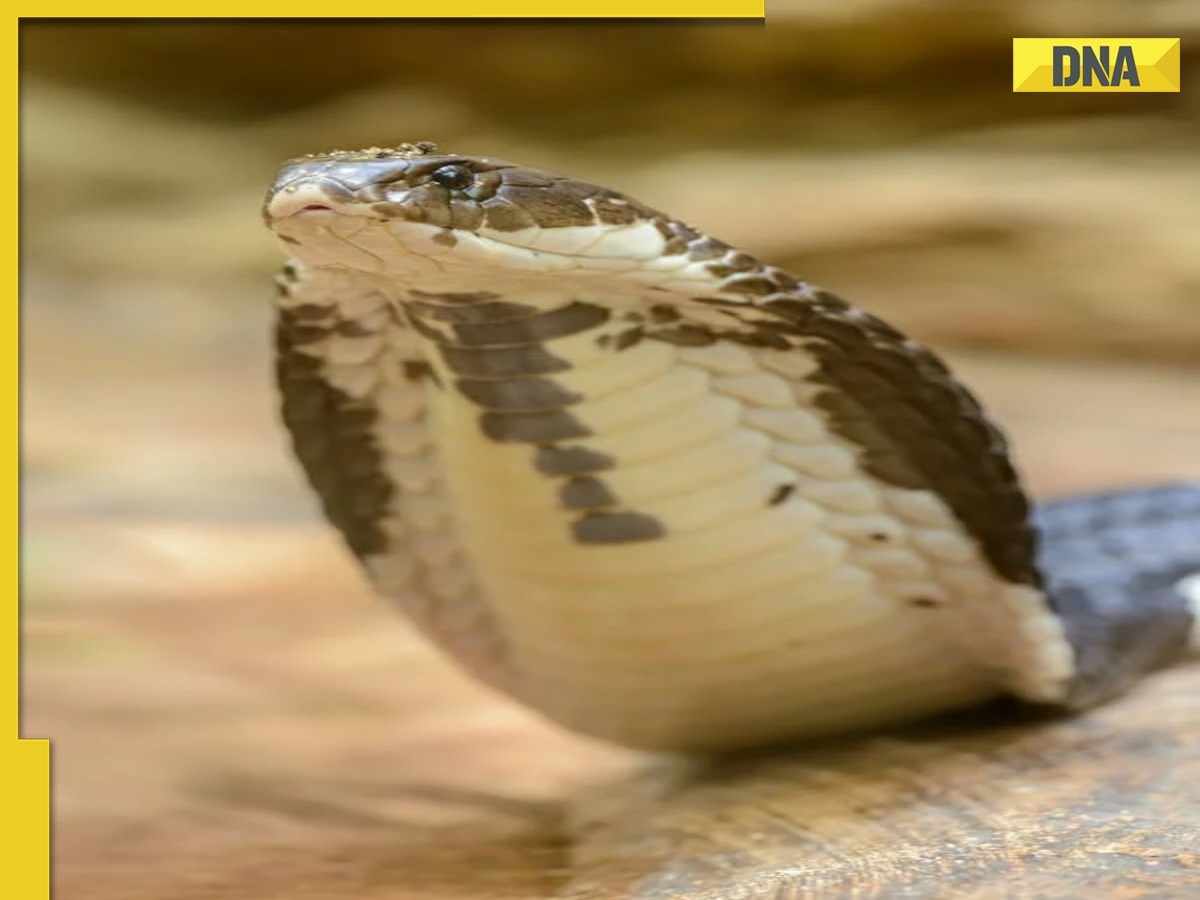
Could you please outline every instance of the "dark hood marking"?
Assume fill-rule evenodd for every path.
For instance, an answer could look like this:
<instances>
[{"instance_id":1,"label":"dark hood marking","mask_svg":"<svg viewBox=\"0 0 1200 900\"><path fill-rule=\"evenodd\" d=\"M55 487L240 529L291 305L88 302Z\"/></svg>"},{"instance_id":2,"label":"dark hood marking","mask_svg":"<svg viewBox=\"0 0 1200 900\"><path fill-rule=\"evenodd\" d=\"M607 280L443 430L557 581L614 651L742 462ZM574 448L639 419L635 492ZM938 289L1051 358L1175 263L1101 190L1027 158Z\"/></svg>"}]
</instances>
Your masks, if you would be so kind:
<instances>
[{"instance_id":1,"label":"dark hood marking","mask_svg":"<svg viewBox=\"0 0 1200 900\"><path fill-rule=\"evenodd\" d=\"M662 523L654 518L637 512L590 512L572 523L572 531L576 540L580 543L589 544L614 544L640 542L665 537L666 532Z\"/></svg>"},{"instance_id":2,"label":"dark hood marking","mask_svg":"<svg viewBox=\"0 0 1200 900\"><path fill-rule=\"evenodd\" d=\"M761 265L752 276L730 279L740 285L754 284L753 294L766 299L742 305L700 297L696 300L731 312L730 330L694 325L714 337L752 346L783 350L801 346L814 355L819 368L807 380L828 389L815 398L835 433L859 447L862 467L872 476L894 487L931 491L940 496L975 541L996 574L1015 584L1041 585L1035 562L1035 535L1028 521L1029 504L1009 457L1008 446L1001 432L986 418L979 403L933 353L880 320L826 292L814 290L773 268ZM666 334L650 332L647 338L670 339Z\"/></svg>"},{"instance_id":3,"label":"dark hood marking","mask_svg":"<svg viewBox=\"0 0 1200 900\"><path fill-rule=\"evenodd\" d=\"M590 331L610 320L610 310L592 303L569 302L548 312L511 303L501 305L494 295L482 296L476 304L459 304L446 295L412 291L417 296L404 304L412 327L434 345L448 367L458 376L452 384L464 399L480 409L477 423L487 439L503 444L529 444L534 446L533 469L548 477L564 479L557 489L558 509L585 514L570 523L571 535L576 542L602 544L656 539L667 534L663 523L641 512L620 510L620 502L613 489L595 474L616 467L615 458L575 442L590 436L592 431L568 410L584 398L550 376L570 369L570 365L545 349L543 341ZM604 517L597 518L596 509L604 509Z\"/></svg>"},{"instance_id":4,"label":"dark hood marking","mask_svg":"<svg viewBox=\"0 0 1200 900\"><path fill-rule=\"evenodd\" d=\"M317 325L312 322L311 307L306 313L280 308L275 329L276 379L282 398L282 419L291 436L294 451L327 516L342 535L352 552L360 558L390 551L382 525L394 496L394 485L384 474L384 458L371 433L378 416L372 400L357 400L336 389L321 376L321 359L298 349L304 345L328 336L334 324Z\"/></svg>"}]
</instances>

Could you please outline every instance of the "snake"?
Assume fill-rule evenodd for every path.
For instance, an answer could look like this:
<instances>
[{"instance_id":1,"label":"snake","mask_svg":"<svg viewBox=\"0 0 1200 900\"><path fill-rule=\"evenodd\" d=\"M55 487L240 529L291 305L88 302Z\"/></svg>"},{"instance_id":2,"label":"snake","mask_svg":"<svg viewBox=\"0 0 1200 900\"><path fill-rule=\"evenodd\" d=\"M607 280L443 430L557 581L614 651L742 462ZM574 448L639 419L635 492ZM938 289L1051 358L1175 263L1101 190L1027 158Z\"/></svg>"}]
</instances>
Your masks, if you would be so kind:
<instances>
[{"instance_id":1,"label":"snake","mask_svg":"<svg viewBox=\"0 0 1200 900\"><path fill-rule=\"evenodd\" d=\"M1197 653L1200 636L1200 482L1187 481L1031 502L1004 434L937 354L875 315L616 190L499 159L455 154L418 142L299 156L283 163L263 203L264 221L288 259L275 282L275 380L292 449L325 514L375 589L475 679L566 729L626 747L663 752L719 752L884 728L1005 698L1070 714L1118 696L1147 674Z\"/></svg>"}]
</instances>

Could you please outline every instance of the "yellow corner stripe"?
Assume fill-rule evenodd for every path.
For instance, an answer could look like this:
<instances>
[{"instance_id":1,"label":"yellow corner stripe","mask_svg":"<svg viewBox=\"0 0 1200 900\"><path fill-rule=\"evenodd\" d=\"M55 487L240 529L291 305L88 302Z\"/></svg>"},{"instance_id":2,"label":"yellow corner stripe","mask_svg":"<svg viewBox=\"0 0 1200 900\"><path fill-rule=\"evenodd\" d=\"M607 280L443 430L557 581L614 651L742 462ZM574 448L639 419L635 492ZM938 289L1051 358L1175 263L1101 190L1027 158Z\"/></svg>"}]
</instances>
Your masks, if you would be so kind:
<instances>
[{"instance_id":1,"label":"yellow corner stripe","mask_svg":"<svg viewBox=\"0 0 1200 900\"><path fill-rule=\"evenodd\" d=\"M354 5L353 10L312 3L238 5L210 4L203 6L180 5L168 18L225 18L262 17L271 14L309 18L384 18L394 20L433 18L505 18L598 19L602 18L765 19L765 0L661 0L592 2L564 3L560 0L531 0L503 2L474 2L467 0L449 7L436 4L401 4L365 1ZM104 6L104 16L115 18L163 18L162 4L136 3L119 3ZM95 15L94 4L66 4L55 9L54 16L80 16Z\"/></svg>"}]
</instances>

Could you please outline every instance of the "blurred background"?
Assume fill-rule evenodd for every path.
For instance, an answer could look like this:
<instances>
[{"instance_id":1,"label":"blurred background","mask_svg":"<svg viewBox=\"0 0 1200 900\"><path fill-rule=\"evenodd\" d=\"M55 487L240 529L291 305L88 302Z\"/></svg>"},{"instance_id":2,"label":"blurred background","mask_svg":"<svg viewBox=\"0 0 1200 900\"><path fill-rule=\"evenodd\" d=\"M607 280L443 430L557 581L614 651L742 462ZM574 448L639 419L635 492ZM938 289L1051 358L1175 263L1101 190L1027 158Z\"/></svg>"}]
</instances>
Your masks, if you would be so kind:
<instances>
[{"instance_id":1,"label":"blurred background","mask_svg":"<svg viewBox=\"0 0 1200 900\"><path fill-rule=\"evenodd\" d=\"M634 765L628 756L563 735L474 687L425 649L365 587L323 523L284 448L269 381L270 277L282 259L259 221L258 204L279 160L301 153L430 139L453 151L502 157L613 186L849 298L944 351L1010 432L1036 495L1200 475L1200 82L1196 82L1200 5L1182 0L859 0L770 2L768 24L641 24L24 21L21 28L22 313L24 326L25 734L55 739L56 883L61 896L175 898L300 896L422 897L548 897L570 874L560 829L560 799L578 786ZM1185 84L1181 94L1012 94L1011 37L1058 34L1183 36Z\"/></svg>"}]
</instances>

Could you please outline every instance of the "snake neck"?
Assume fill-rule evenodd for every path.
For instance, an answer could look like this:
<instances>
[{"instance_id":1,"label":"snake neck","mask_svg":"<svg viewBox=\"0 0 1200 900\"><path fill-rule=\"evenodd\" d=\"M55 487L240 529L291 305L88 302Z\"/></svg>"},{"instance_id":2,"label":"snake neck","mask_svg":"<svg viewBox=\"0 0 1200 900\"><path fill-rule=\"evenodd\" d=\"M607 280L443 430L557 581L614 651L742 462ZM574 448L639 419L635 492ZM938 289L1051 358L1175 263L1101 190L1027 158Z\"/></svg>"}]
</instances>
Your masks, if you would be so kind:
<instances>
[{"instance_id":1,"label":"snake neck","mask_svg":"<svg viewBox=\"0 0 1200 900\"><path fill-rule=\"evenodd\" d=\"M456 549L442 560L471 574L473 594L504 657L502 676L490 681L574 729L642 746L719 746L779 738L798 720L810 733L845 730L857 723L967 705L999 691L1020 664L996 639L1019 604L1036 607L1037 594L1014 595L975 619L954 609L964 596L977 595L968 609L985 609L1009 588L991 572L945 505L926 492L891 488L862 469L858 448L838 435L818 402L824 388L810 380L821 366L815 355L709 339L701 326L651 302L623 310L592 301L583 293L548 304L546 294L409 291L402 306L405 328L417 337L426 370L427 421ZM747 692L769 691L781 674L794 693L747 704ZM461 638L439 626L434 634L462 659ZM451 598L434 615L445 617L462 602ZM894 704L898 692L913 698L912 706ZM721 734L704 723L727 722Z\"/></svg>"}]
</instances>

